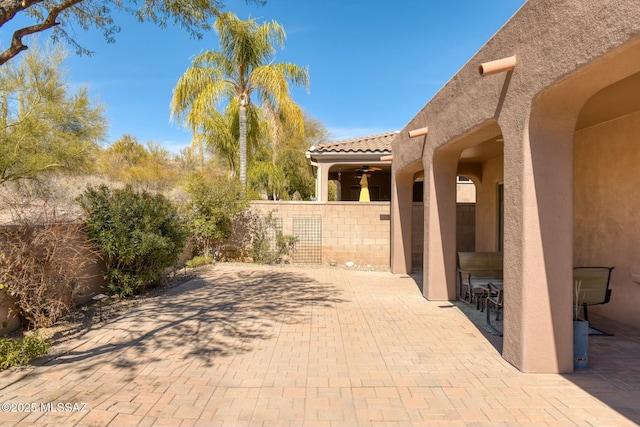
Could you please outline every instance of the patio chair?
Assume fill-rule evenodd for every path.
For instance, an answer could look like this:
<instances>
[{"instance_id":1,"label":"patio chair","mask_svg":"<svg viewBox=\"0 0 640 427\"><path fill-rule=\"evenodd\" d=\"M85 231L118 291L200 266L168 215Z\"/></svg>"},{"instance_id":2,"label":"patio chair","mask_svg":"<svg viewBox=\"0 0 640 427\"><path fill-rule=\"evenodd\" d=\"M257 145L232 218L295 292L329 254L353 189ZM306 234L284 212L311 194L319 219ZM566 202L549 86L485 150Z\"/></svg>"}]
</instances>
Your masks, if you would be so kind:
<instances>
[{"instance_id":1,"label":"patio chair","mask_svg":"<svg viewBox=\"0 0 640 427\"><path fill-rule=\"evenodd\" d=\"M503 275L503 256L501 252L457 252L457 263L459 294L459 299L471 303L475 301L477 309L484 309L484 299L488 291L487 283L501 284Z\"/></svg>"},{"instance_id":2,"label":"patio chair","mask_svg":"<svg viewBox=\"0 0 640 427\"><path fill-rule=\"evenodd\" d=\"M578 280L580 284L579 292L574 292L574 304L582 306L583 310L584 320L588 321L588 306L605 304L610 301L612 291L609 288L611 273L614 267L604 267L600 266L586 267L574 267L574 275L573 273L574 285ZM609 335L603 332L605 335Z\"/></svg>"},{"instance_id":3,"label":"patio chair","mask_svg":"<svg viewBox=\"0 0 640 427\"><path fill-rule=\"evenodd\" d=\"M489 290L487 295L485 299L486 311L486 320L489 327L501 336L503 334L493 326L490 319L491 315L491 306L493 306L495 310L496 314L496 321L500 320L500 312L503 308L504 304L504 289L499 289L490 282L488 285Z\"/></svg>"}]
</instances>

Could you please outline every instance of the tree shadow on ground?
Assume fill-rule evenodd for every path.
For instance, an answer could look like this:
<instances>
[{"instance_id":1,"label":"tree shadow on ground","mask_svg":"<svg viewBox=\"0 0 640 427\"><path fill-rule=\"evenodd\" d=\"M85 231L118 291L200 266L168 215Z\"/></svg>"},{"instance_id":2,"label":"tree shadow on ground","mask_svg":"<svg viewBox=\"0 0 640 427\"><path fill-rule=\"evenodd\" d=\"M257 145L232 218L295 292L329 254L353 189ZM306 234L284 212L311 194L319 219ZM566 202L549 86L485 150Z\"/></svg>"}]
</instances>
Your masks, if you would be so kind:
<instances>
[{"instance_id":1,"label":"tree shadow on ground","mask_svg":"<svg viewBox=\"0 0 640 427\"><path fill-rule=\"evenodd\" d=\"M216 358L250 351L257 345L259 340L267 340L276 336L282 323L298 324L310 322L313 306L334 306L346 300L340 298L341 291L333 285L319 282L302 273L278 269L254 269L250 267L228 270L215 268L198 278L171 289L101 328L94 330L90 341L78 341L78 345L64 354L48 362L47 366L75 363L79 372L95 369L97 363L108 363L119 370L128 370L134 375L143 354L145 363L171 360L179 363L197 360L206 366L211 366Z\"/></svg>"}]
</instances>

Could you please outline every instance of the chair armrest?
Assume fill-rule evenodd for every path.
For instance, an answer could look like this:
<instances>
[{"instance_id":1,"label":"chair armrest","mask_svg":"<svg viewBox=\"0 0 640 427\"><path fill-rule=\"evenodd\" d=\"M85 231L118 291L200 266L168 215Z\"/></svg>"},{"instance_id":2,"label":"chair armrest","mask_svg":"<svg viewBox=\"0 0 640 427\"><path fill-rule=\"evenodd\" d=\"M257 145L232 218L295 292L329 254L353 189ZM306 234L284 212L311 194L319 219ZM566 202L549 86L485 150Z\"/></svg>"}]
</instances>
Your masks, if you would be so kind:
<instances>
[{"instance_id":1,"label":"chair armrest","mask_svg":"<svg viewBox=\"0 0 640 427\"><path fill-rule=\"evenodd\" d=\"M457 267L457 269L459 276L461 282L463 282L463 275L466 275L466 281L470 286L471 273L468 271L464 270L459 267Z\"/></svg>"}]
</instances>

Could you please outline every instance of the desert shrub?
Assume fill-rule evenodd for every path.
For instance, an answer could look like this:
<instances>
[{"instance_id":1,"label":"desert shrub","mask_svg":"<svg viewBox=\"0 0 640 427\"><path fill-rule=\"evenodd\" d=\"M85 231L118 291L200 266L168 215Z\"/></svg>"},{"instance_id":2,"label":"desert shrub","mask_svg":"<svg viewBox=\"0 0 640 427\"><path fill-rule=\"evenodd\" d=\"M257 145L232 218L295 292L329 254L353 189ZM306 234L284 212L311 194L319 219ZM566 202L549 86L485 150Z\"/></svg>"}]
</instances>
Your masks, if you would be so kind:
<instances>
[{"instance_id":1,"label":"desert shrub","mask_svg":"<svg viewBox=\"0 0 640 427\"><path fill-rule=\"evenodd\" d=\"M245 261L251 258L253 233L257 225L261 223L262 219L258 211L252 208L249 208L235 215L231 224L231 236L223 242L219 249L217 254L220 260L233 261Z\"/></svg>"},{"instance_id":2,"label":"desert shrub","mask_svg":"<svg viewBox=\"0 0 640 427\"><path fill-rule=\"evenodd\" d=\"M186 262L186 266L190 268L195 268L211 264L215 261L214 260L211 256L196 256Z\"/></svg>"},{"instance_id":3,"label":"desert shrub","mask_svg":"<svg viewBox=\"0 0 640 427\"><path fill-rule=\"evenodd\" d=\"M286 263L290 262L291 256L293 252L298 241L298 238L292 235L286 235L282 233L278 233L276 240L276 245L279 263Z\"/></svg>"},{"instance_id":4,"label":"desert shrub","mask_svg":"<svg viewBox=\"0 0 640 427\"><path fill-rule=\"evenodd\" d=\"M195 245L195 252L208 256L212 256L218 252L220 247L231 237L234 218L246 210L249 204L242 185L237 179L229 179L225 177L207 177L198 172L189 176L185 189L189 196L189 200L185 207L185 215L188 220L190 233Z\"/></svg>"},{"instance_id":5,"label":"desert shrub","mask_svg":"<svg viewBox=\"0 0 640 427\"><path fill-rule=\"evenodd\" d=\"M13 366L25 365L36 358L46 354L50 347L50 341L37 333L32 333L19 338L0 337L0 371Z\"/></svg>"},{"instance_id":6,"label":"desert shrub","mask_svg":"<svg viewBox=\"0 0 640 427\"><path fill-rule=\"evenodd\" d=\"M266 216L257 218L253 225L252 236L252 248L251 252L254 262L262 264L272 264L288 262L297 242L297 238L293 236L283 234L280 218L275 215L274 211L270 211Z\"/></svg>"},{"instance_id":7,"label":"desert shrub","mask_svg":"<svg viewBox=\"0 0 640 427\"><path fill-rule=\"evenodd\" d=\"M176 263L186 243L187 231L176 209L167 199L160 195L134 191L131 187L111 190L105 186L87 188L77 200L85 212L85 224L88 235L102 253L106 262L107 272L106 293L129 296L161 283L164 270Z\"/></svg>"},{"instance_id":8,"label":"desert shrub","mask_svg":"<svg viewBox=\"0 0 640 427\"><path fill-rule=\"evenodd\" d=\"M153 191L168 191L174 187L179 178L177 166L171 159L170 153L159 145L149 141L144 145L134 136L125 133L121 138L114 142L108 147L99 152L96 161L98 171L112 181L131 185L135 188Z\"/></svg>"},{"instance_id":9,"label":"desert shrub","mask_svg":"<svg viewBox=\"0 0 640 427\"><path fill-rule=\"evenodd\" d=\"M53 209L44 206L30 211L19 211L14 219L14 224L3 227L0 231L0 239L3 249L0 253L0 288L14 305L11 311L19 316L24 325L30 327L48 327L70 311L74 296L79 289L78 277L81 271L91 260L89 247L80 225L61 222Z\"/></svg>"}]
</instances>

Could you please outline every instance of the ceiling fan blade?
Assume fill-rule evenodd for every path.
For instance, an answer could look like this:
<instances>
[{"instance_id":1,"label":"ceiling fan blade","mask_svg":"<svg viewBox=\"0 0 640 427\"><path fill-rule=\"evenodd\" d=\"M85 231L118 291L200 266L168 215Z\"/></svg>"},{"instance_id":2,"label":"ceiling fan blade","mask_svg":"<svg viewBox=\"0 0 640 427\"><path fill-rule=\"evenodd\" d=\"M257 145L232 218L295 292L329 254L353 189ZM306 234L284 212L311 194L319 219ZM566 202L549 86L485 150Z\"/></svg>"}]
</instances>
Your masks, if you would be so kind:
<instances>
[{"instance_id":1,"label":"ceiling fan blade","mask_svg":"<svg viewBox=\"0 0 640 427\"><path fill-rule=\"evenodd\" d=\"M376 167L371 167L367 165L363 165L359 170L364 173L366 173L376 171L380 171L383 169Z\"/></svg>"}]
</instances>

